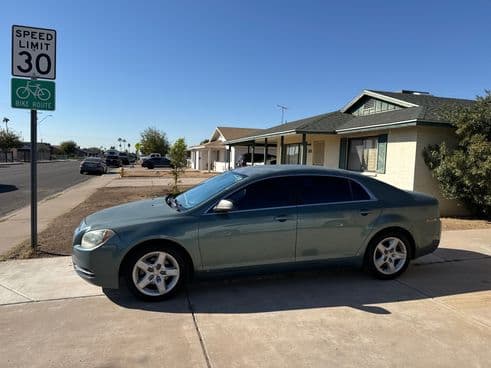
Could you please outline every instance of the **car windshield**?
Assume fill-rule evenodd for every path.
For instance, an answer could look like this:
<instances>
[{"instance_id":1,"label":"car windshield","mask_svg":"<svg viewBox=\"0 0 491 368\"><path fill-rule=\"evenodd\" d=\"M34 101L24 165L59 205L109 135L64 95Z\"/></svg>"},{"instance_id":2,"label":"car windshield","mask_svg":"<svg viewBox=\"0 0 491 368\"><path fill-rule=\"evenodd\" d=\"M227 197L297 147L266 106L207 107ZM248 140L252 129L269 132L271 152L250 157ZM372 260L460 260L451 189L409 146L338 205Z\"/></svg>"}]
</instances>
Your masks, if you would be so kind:
<instances>
[{"instance_id":1,"label":"car windshield","mask_svg":"<svg viewBox=\"0 0 491 368\"><path fill-rule=\"evenodd\" d=\"M227 172L209 179L197 186L179 195L175 199L181 208L188 209L193 208L222 191L230 187L245 178L247 176L232 172Z\"/></svg>"}]
</instances>

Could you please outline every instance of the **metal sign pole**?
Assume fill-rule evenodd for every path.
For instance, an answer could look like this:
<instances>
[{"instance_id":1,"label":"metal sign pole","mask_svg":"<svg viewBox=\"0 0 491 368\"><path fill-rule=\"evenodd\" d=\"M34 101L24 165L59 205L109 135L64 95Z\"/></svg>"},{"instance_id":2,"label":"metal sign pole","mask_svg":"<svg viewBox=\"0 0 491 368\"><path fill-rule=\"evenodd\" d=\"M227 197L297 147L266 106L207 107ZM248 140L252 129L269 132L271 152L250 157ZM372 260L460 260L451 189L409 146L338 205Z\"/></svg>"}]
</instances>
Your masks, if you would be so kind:
<instances>
[{"instance_id":1,"label":"metal sign pole","mask_svg":"<svg viewBox=\"0 0 491 368\"><path fill-rule=\"evenodd\" d=\"M37 245L37 110L31 110L31 168L30 172L31 186L31 245L32 249L35 249Z\"/></svg>"}]
</instances>

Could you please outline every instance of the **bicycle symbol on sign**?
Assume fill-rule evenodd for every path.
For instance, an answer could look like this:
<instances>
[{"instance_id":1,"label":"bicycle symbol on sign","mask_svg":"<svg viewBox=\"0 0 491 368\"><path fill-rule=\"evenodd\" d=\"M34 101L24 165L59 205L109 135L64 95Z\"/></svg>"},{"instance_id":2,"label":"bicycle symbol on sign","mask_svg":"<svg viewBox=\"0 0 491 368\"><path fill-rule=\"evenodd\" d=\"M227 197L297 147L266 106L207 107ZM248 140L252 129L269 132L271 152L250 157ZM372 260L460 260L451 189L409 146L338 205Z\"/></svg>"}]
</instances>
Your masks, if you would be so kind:
<instances>
[{"instance_id":1,"label":"bicycle symbol on sign","mask_svg":"<svg viewBox=\"0 0 491 368\"><path fill-rule=\"evenodd\" d=\"M31 81L27 81L27 85L17 88L16 93L17 97L21 99L26 99L31 95L38 99L42 101L46 101L50 99L51 95L50 91L49 90L45 88L41 88L39 83L37 84L31 84Z\"/></svg>"}]
</instances>

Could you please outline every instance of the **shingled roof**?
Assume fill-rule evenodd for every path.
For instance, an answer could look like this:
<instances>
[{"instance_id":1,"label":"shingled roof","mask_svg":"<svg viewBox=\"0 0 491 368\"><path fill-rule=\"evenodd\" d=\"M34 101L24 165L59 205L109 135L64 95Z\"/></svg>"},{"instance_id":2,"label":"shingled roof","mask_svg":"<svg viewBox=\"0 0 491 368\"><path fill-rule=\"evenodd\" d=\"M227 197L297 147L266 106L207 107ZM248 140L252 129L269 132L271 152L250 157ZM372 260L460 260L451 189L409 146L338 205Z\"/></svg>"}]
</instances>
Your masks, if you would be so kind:
<instances>
[{"instance_id":1,"label":"shingled roof","mask_svg":"<svg viewBox=\"0 0 491 368\"><path fill-rule=\"evenodd\" d=\"M217 128L224 137L227 140L231 140L239 138L253 134L258 134L259 132L263 130L264 129L252 128L245 128L229 127L219 126Z\"/></svg>"},{"instance_id":2,"label":"shingled roof","mask_svg":"<svg viewBox=\"0 0 491 368\"><path fill-rule=\"evenodd\" d=\"M236 143L283 134L321 133L328 134L334 134L345 131L361 130L382 128L388 125L414 125L424 123L450 125L444 118L444 113L457 107L468 106L474 102L473 100L439 97L428 94L421 93L393 92L373 90L365 90L341 110L306 118L260 130L236 139L229 139L227 143ZM360 116L355 116L345 111L366 95L381 99L387 98L389 102L395 103L399 102L401 109Z\"/></svg>"}]
</instances>

